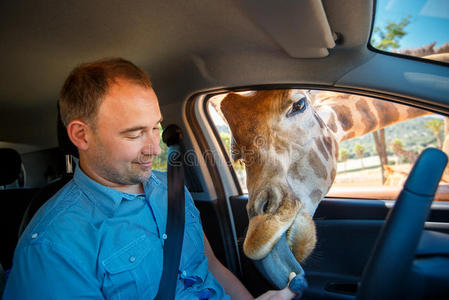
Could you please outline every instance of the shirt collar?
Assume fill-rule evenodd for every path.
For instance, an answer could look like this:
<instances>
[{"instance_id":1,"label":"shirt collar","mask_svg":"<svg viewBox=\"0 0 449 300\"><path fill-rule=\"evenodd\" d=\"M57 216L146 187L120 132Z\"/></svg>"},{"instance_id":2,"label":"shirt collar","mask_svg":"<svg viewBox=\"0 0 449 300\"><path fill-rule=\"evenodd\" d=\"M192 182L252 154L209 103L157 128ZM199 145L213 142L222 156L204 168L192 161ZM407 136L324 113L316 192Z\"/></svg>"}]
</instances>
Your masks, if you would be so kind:
<instances>
[{"instance_id":1,"label":"shirt collar","mask_svg":"<svg viewBox=\"0 0 449 300\"><path fill-rule=\"evenodd\" d=\"M120 204L123 198L128 199L130 194L127 194L109 187L103 185L95 181L86 175L81 169L78 164L75 169L74 178L75 183L81 188L82 192L86 194L89 199L105 213L109 216L112 216Z\"/></svg>"},{"instance_id":2,"label":"shirt collar","mask_svg":"<svg viewBox=\"0 0 449 300\"><path fill-rule=\"evenodd\" d=\"M103 185L95 181L85 174L79 166L79 164L77 164L74 175L74 181L95 205L99 207L106 214L111 217L119 206L123 199L129 200L131 201L142 197L142 194L135 194L125 193ZM145 195L148 195L155 185L159 185L160 183L156 176L152 173L149 180L143 185L144 187Z\"/></svg>"}]
</instances>

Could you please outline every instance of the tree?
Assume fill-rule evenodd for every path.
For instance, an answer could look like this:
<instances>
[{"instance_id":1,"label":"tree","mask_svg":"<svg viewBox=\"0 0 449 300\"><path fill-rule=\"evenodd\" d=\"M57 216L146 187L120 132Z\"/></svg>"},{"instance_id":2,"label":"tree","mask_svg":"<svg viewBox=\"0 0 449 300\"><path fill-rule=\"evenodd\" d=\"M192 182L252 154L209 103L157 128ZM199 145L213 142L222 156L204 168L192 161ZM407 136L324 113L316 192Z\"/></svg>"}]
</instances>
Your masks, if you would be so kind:
<instances>
[{"instance_id":1,"label":"tree","mask_svg":"<svg viewBox=\"0 0 449 300\"><path fill-rule=\"evenodd\" d=\"M163 131L161 126L159 124L160 144L161 150L161 154L157 156L154 157L152 167L153 169L158 170L166 171L167 169L168 152L168 148L166 144L162 141L162 133Z\"/></svg>"},{"instance_id":2,"label":"tree","mask_svg":"<svg viewBox=\"0 0 449 300\"><path fill-rule=\"evenodd\" d=\"M382 28L378 26L374 27L371 43L375 48L382 50L387 50L391 48L395 49L400 47L399 41L408 33L404 30L406 26L410 24L411 15L404 18L398 23L393 22L391 21L387 21L385 26Z\"/></svg>"},{"instance_id":3,"label":"tree","mask_svg":"<svg viewBox=\"0 0 449 300\"><path fill-rule=\"evenodd\" d=\"M394 144L401 148L403 147L403 144L401 140L397 138L396 138L394 139L393 140L393 144Z\"/></svg>"},{"instance_id":4,"label":"tree","mask_svg":"<svg viewBox=\"0 0 449 300\"><path fill-rule=\"evenodd\" d=\"M220 132L220 137L223 143L228 154L231 158L232 161L231 144L232 137L230 133L222 132ZM240 160L238 161L233 161L231 162L234 168L234 169L238 174L238 176L243 176L240 174L243 174L245 170L245 167Z\"/></svg>"},{"instance_id":5,"label":"tree","mask_svg":"<svg viewBox=\"0 0 449 300\"><path fill-rule=\"evenodd\" d=\"M222 141L228 154L232 153L231 152L231 137L229 133L220 132L219 134Z\"/></svg>"},{"instance_id":6,"label":"tree","mask_svg":"<svg viewBox=\"0 0 449 300\"><path fill-rule=\"evenodd\" d=\"M361 165L362 169L366 168L364 167L363 158L365 150L365 146L364 148L361 144L357 143L354 148L354 151L357 156L361 159Z\"/></svg>"},{"instance_id":7,"label":"tree","mask_svg":"<svg viewBox=\"0 0 449 300\"><path fill-rule=\"evenodd\" d=\"M444 123L445 122L441 119L431 119L424 124L424 127L430 130L436 137L439 149L442 149L442 144L441 133L443 129Z\"/></svg>"},{"instance_id":8,"label":"tree","mask_svg":"<svg viewBox=\"0 0 449 300\"><path fill-rule=\"evenodd\" d=\"M373 34L371 40L371 45L376 48L382 50L387 50L391 48L395 49L400 47L399 41L408 33L405 30L405 28L410 22L411 15L403 18L401 22L397 23L391 21L387 21L385 26L382 28L378 26L374 27ZM388 164L388 160L386 148L385 136L385 132L384 128L380 129L380 130L373 132L373 137L375 142L376 150L378 154L380 161L381 166L382 182L384 184L386 180L384 166Z\"/></svg>"},{"instance_id":9,"label":"tree","mask_svg":"<svg viewBox=\"0 0 449 300\"><path fill-rule=\"evenodd\" d=\"M375 147L379 157L381 168L382 184L384 184L386 180L385 170L384 166L388 165L388 158L386 149L385 134L385 130L383 127L382 129L372 132L375 144Z\"/></svg>"},{"instance_id":10,"label":"tree","mask_svg":"<svg viewBox=\"0 0 449 300\"><path fill-rule=\"evenodd\" d=\"M341 148L339 152L340 159L344 164L344 170L345 172L347 168L347 164L346 163L349 157L349 153L346 149L342 148Z\"/></svg>"}]
</instances>

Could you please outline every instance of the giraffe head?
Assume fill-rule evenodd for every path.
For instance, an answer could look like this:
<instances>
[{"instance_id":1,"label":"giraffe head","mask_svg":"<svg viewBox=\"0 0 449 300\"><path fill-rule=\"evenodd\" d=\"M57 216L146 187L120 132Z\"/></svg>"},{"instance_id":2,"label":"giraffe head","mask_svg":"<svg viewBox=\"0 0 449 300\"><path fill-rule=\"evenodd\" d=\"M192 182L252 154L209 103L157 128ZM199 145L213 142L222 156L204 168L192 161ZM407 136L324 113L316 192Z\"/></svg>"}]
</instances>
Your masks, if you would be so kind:
<instances>
[{"instance_id":1,"label":"giraffe head","mask_svg":"<svg viewBox=\"0 0 449 300\"><path fill-rule=\"evenodd\" d=\"M329 189L335 176L338 148L335 136L327 127L314 109L309 96L299 90L262 90L243 95L234 92L229 94L221 101L221 111L228 123L233 134L232 153L234 159L240 159L246 164L247 182L249 197L247 207L249 225L244 244L244 251L247 256L257 260L265 257L285 232L289 246L298 261L303 261L312 251L316 242L315 229L312 216L319 202Z\"/></svg>"}]
</instances>

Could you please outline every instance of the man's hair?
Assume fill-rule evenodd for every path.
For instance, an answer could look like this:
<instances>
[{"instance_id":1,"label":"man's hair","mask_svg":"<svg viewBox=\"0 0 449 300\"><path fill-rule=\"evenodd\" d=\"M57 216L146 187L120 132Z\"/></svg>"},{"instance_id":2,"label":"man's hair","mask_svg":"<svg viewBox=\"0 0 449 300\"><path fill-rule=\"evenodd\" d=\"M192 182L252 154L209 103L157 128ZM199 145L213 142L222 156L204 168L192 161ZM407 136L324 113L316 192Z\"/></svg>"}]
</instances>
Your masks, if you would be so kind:
<instances>
[{"instance_id":1,"label":"man's hair","mask_svg":"<svg viewBox=\"0 0 449 300\"><path fill-rule=\"evenodd\" d=\"M110 86L118 79L123 79L147 88L151 88L152 86L149 76L141 69L129 61L121 58L110 58L82 64L75 68L70 74L66 80L60 92L58 101L61 118L64 125L67 126L72 120L79 119L93 126L94 126L98 110L102 100L109 90Z\"/></svg>"}]
</instances>

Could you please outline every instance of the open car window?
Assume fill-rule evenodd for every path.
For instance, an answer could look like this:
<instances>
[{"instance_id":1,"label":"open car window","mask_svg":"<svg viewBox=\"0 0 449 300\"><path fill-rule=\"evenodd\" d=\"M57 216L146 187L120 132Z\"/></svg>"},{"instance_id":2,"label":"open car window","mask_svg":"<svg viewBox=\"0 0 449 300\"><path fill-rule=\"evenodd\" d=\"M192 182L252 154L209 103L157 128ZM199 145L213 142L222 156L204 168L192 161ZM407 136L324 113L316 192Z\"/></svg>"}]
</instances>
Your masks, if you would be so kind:
<instances>
[{"instance_id":1,"label":"open car window","mask_svg":"<svg viewBox=\"0 0 449 300\"><path fill-rule=\"evenodd\" d=\"M404 105L367 97L336 92L303 90L310 95L311 102L320 116L325 120L328 109L335 110L337 106L353 103L360 103L352 106L353 110L364 105L372 108L375 114L381 113L385 116L389 114L398 118L396 123L365 134L349 133L355 137L345 136L339 143L336 176L327 196L334 197L376 199L395 199L402 187L414 162L422 151L429 147L435 147L447 152L449 147L449 121L447 117ZM235 173L242 191L247 194L245 164L240 160L233 161L231 150L232 133L223 115L220 111L220 102L227 94L220 94L210 98L207 106L210 118L214 124L229 159L228 163ZM370 116L364 112L347 110L337 122L346 122L348 117L362 129L370 125ZM436 200L443 201L449 201L449 174L447 170L441 181Z\"/></svg>"},{"instance_id":2,"label":"open car window","mask_svg":"<svg viewBox=\"0 0 449 300\"><path fill-rule=\"evenodd\" d=\"M157 156L154 157L153 162L152 168L156 170L165 171L167 170L168 149L167 145L163 142L162 136L163 130L161 124L158 125L159 128L161 154Z\"/></svg>"},{"instance_id":3,"label":"open car window","mask_svg":"<svg viewBox=\"0 0 449 300\"><path fill-rule=\"evenodd\" d=\"M449 52L449 1L439 0L419 0L407 1L377 0L374 20L374 24L370 41L371 46L378 50L410 56L419 57L442 62L446 61L443 57Z\"/></svg>"}]
</instances>

